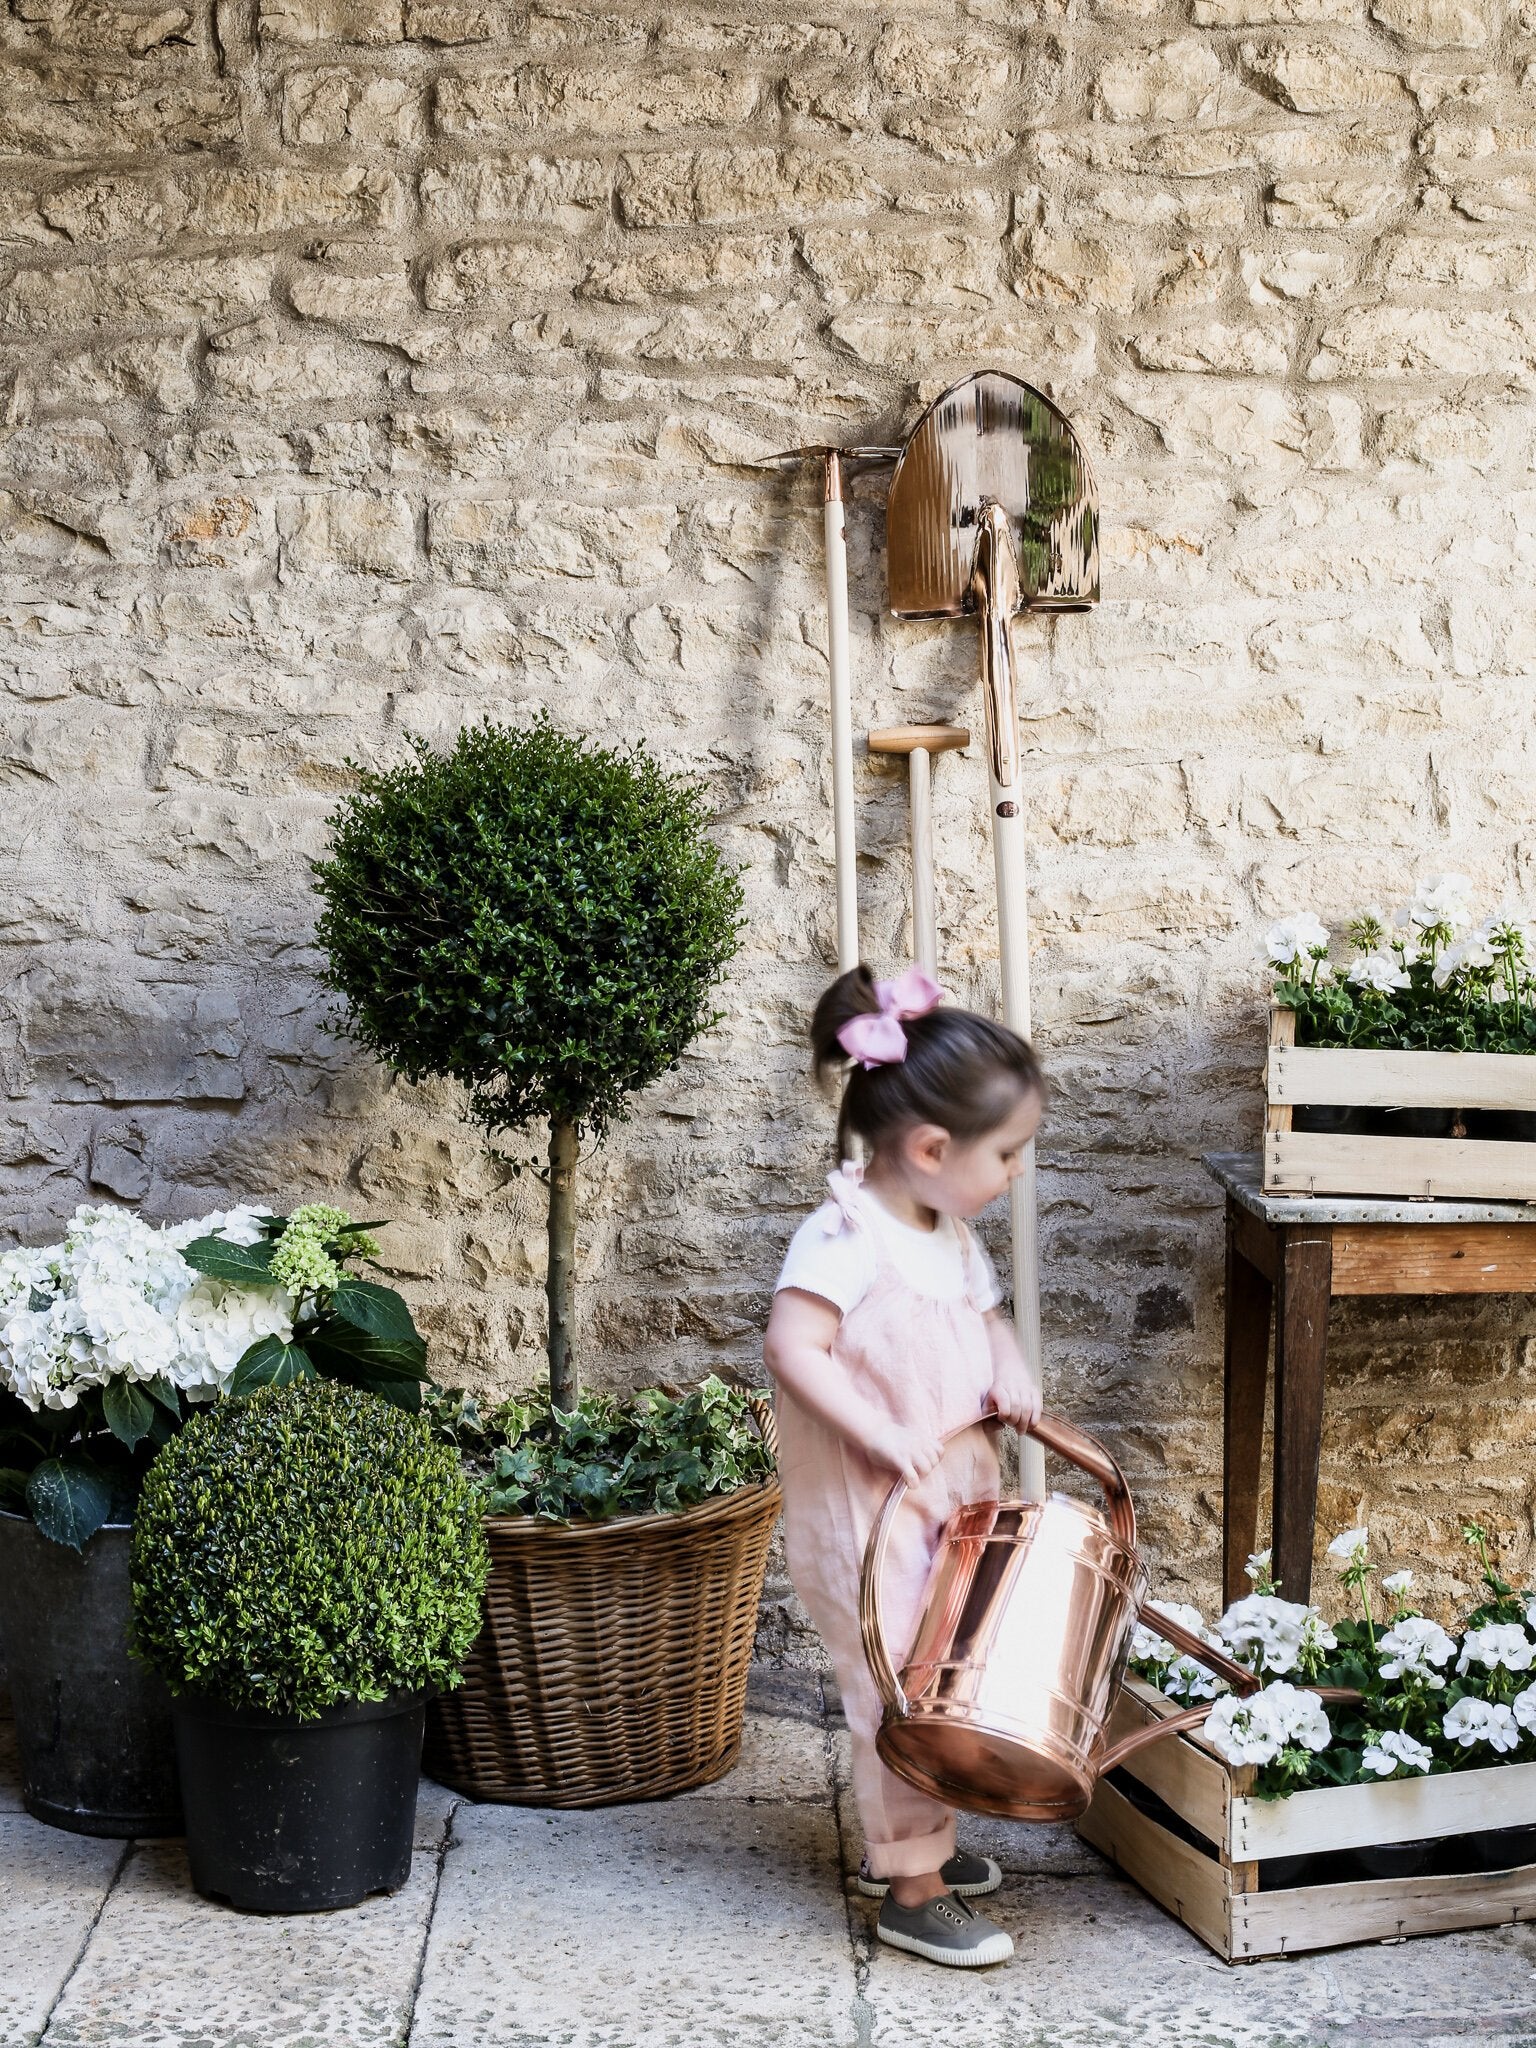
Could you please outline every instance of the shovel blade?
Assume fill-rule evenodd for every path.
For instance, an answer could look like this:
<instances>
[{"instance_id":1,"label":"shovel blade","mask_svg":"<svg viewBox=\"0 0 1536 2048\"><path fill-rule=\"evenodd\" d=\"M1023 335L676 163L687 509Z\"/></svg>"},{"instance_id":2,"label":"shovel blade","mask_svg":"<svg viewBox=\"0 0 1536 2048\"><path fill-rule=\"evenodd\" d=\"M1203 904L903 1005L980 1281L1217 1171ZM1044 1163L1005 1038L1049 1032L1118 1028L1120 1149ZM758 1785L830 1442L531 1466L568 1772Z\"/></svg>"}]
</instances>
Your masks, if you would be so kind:
<instances>
[{"instance_id":1,"label":"shovel blade","mask_svg":"<svg viewBox=\"0 0 1536 2048\"><path fill-rule=\"evenodd\" d=\"M1049 610L1085 609L1099 599L1098 500L1089 464L1069 420L1042 394L1007 372L985 371L969 375L939 397L917 423L895 466L887 507L888 602L899 617L953 617L976 609L972 585L978 518L983 504L996 501L1006 511L1017 550L1021 608Z\"/></svg>"}]
</instances>

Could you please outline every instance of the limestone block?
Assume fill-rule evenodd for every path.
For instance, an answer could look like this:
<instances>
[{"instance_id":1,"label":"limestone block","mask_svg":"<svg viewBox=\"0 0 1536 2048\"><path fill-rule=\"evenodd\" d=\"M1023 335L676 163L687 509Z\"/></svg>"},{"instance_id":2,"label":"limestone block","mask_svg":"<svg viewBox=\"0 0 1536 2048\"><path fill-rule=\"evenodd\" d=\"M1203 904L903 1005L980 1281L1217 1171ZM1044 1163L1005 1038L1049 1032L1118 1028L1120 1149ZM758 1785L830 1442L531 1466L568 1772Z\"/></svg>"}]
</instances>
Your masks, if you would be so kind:
<instances>
[{"instance_id":1,"label":"limestone block","mask_svg":"<svg viewBox=\"0 0 1536 2048\"><path fill-rule=\"evenodd\" d=\"M1371 272L1387 289L1418 288L1474 293L1496 293L1506 297L1536 293L1536 251L1525 236L1482 236L1462 238L1401 235L1378 247L1372 259Z\"/></svg>"},{"instance_id":2,"label":"limestone block","mask_svg":"<svg viewBox=\"0 0 1536 2048\"><path fill-rule=\"evenodd\" d=\"M1193 244L1159 261L1156 288L1150 295L1150 302L1161 310L1214 304L1226 295L1229 269L1227 253L1221 246Z\"/></svg>"},{"instance_id":3,"label":"limestone block","mask_svg":"<svg viewBox=\"0 0 1536 2048\"><path fill-rule=\"evenodd\" d=\"M26 1036L33 1071L57 1101L143 1103L185 1100L240 1101L247 1092L239 1063L246 1041L238 1003L229 991L115 976L101 981L77 969L40 976L28 1011Z\"/></svg>"},{"instance_id":4,"label":"limestone block","mask_svg":"<svg viewBox=\"0 0 1536 2048\"><path fill-rule=\"evenodd\" d=\"M1481 47L1487 41L1488 29L1480 11L1467 0L1372 0L1371 16L1405 42L1433 49Z\"/></svg>"},{"instance_id":5,"label":"limestone block","mask_svg":"<svg viewBox=\"0 0 1536 2048\"><path fill-rule=\"evenodd\" d=\"M258 31L261 40L279 44L309 44L328 41L383 46L402 42L404 33L402 0L259 0Z\"/></svg>"},{"instance_id":6,"label":"limestone block","mask_svg":"<svg viewBox=\"0 0 1536 2048\"><path fill-rule=\"evenodd\" d=\"M16 7L9 22L11 39L33 47L96 58L107 54L141 59L190 46L205 48L205 27L197 18L204 10L155 0L54 0L48 5Z\"/></svg>"},{"instance_id":7,"label":"limestone block","mask_svg":"<svg viewBox=\"0 0 1536 2048\"><path fill-rule=\"evenodd\" d=\"M613 259L606 257L590 263L578 289L582 297L619 303L642 304L654 298L689 297L710 290L734 291L785 277L794 252L787 234L747 235L680 244L670 239L660 244L636 241L632 246L645 252Z\"/></svg>"},{"instance_id":8,"label":"limestone block","mask_svg":"<svg viewBox=\"0 0 1536 2048\"><path fill-rule=\"evenodd\" d=\"M749 62L766 64L786 60L795 62L838 63L851 56L850 38L836 27L799 21L777 22L728 21L667 16L659 25L659 47L692 55L726 54Z\"/></svg>"},{"instance_id":9,"label":"limestone block","mask_svg":"<svg viewBox=\"0 0 1536 2048\"><path fill-rule=\"evenodd\" d=\"M1112 57L1100 67L1094 85L1095 107L1101 118L1116 122L1190 123L1214 118L1222 75L1220 62L1214 50L1202 39L1190 37L1149 50L1139 50Z\"/></svg>"},{"instance_id":10,"label":"limestone block","mask_svg":"<svg viewBox=\"0 0 1536 2048\"><path fill-rule=\"evenodd\" d=\"M863 315L851 313L836 315L828 324L828 333L860 362L889 367L921 361L937 375L937 365L984 356L1013 356L1022 361L1051 363L1053 382L1085 379L1091 370L1095 351L1094 331L1085 324L1035 319L1000 308L994 312L966 313L899 310Z\"/></svg>"},{"instance_id":11,"label":"limestone block","mask_svg":"<svg viewBox=\"0 0 1536 2048\"><path fill-rule=\"evenodd\" d=\"M1007 90L1012 66L1008 43L972 30L960 30L940 17L931 22L893 22L885 28L873 50L873 75L890 92L903 98L944 105L957 112L972 113Z\"/></svg>"},{"instance_id":12,"label":"limestone block","mask_svg":"<svg viewBox=\"0 0 1536 2048\"><path fill-rule=\"evenodd\" d=\"M569 245L547 236L526 236L463 243L452 248L429 264L423 287L424 302L430 310L454 310L487 306L514 306L544 299L560 289L575 274L576 258Z\"/></svg>"},{"instance_id":13,"label":"limestone block","mask_svg":"<svg viewBox=\"0 0 1536 2048\"><path fill-rule=\"evenodd\" d=\"M607 206L611 174L600 158L492 155L423 170L419 183L423 217L430 226L447 230L502 223L550 223L574 232L590 224Z\"/></svg>"},{"instance_id":14,"label":"limestone block","mask_svg":"<svg viewBox=\"0 0 1536 2048\"><path fill-rule=\"evenodd\" d=\"M1013 288L1018 295L1029 300L1062 306L1091 306L1121 313L1130 311L1137 299L1136 271L1128 254L1106 241L1067 238L1037 230L1014 235L1018 251Z\"/></svg>"},{"instance_id":15,"label":"limestone block","mask_svg":"<svg viewBox=\"0 0 1536 2048\"><path fill-rule=\"evenodd\" d=\"M630 588L660 579L670 566L669 546L679 518L673 506L588 507L528 499L450 499L433 504L429 517L429 554L433 565L454 581L498 587L504 575L599 579Z\"/></svg>"},{"instance_id":16,"label":"limestone block","mask_svg":"<svg viewBox=\"0 0 1536 2048\"><path fill-rule=\"evenodd\" d=\"M378 392L382 371L372 358L335 340L310 333L280 339L276 323L268 318L239 327L215 338L206 362L206 374L217 392L251 406L275 408L304 400L358 398Z\"/></svg>"},{"instance_id":17,"label":"limestone block","mask_svg":"<svg viewBox=\"0 0 1536 2048\"><path fill-rule=\"evenodd\" d=\"M1358 19L1358 0L1193 0L1192 19L1201 26L1223 29L1268 25L1351 24Z\"/></svg>"},{"instance_id":18,"label":"limestone block","mask_svg":"<svg viewBox=\"0 0 1536 2048\"><path fill-rule=\"evenodd\" d=\"M258 561L265 551L264 521L258 505L245 495L221 493L167 507L162 548L165 559L180 566L214 568L244 567Z\"/></svg>"},{"instance_id":19,"label":"limestone block","mask_svg":"<svg viewBox=\"0 0 1536 2048\"><path fill-rule=\"evenodd\" d=\"M361 330L369 339L390 340L419 315L416 297L403 265L383 274L352 274L308 263L296 269L287 287L291 305L305 318L347 325Z\"/></svg>"},{"instance_id":20,"label":"limestone block","mask_svg":"<svg viewBox=\"0 0 1536 2048\"><path fill-rule=\"evenodd\" d=\"M1016 148L1018 135L1012 128L960 117L935 118L909 109L898 109L887 114L883 123L886 133L911 143L944 163L984 165Z\"/></svg>"},{"instance_id":21,"label":"limestone block","mask_svg":"<svg viewBox=\"0 0 1536 2048\"><path fill-rule=\"evenodd\" d=\"M1250 250L1241 255L1241 273L1250 298L1256 303L1303 300L1330 294L1353 281L1357 259L1340 250L1292 246L1273 252Z\"/></svg>"},{"instance_id":22,"label":"limestone block","mask_svg":"<svg viewBox=\"0 0 1536 2048\"><path fill-rule=\"evenodd\" d=\"M1401 74L1362 62L1343 46L1299 37L1282 41L1246 42L1240 47L1243 63L1284 105L1303 113L1352 112L1364 107L1391 106L1406 98L1406 84Z\"/></svg>"},{"instance_id":23,"label":"limestone block","mask_svg":"<svg viewBox=\"0 0 1536 2048\"><path fill-rule=\"evenodd\" d=\"M507 40L520 34L525 16L517 0L405 0L405 35L408 40L449 45Z\"/></svg>"},{"instance_id":24,"label":"limestone block","mask_svg":"<svg viewBox=\"0 0 1536 2048\"><path fill-rule=\"evenodd\" d=\"M50 66L13 76L0 109L0 156L31 155L47 158L127 158L154 151L190 151L234 144L239 135L240 105L238 90L232 85L192 85L166 81L146 82L138 73Z\"/></svg>"},{"instance_id":25,"label":"limestone block","mask_svg":"<svg viewBox=\"0 0 1536 2048\"><path fill-rule=\"evenodd\" d=\"M0 325L34 331L147 323L190 323L209 318L225 318L253 307L269 296L273 269L270 258L248 255L112 261L86 269L37 270L23 268L14 273L0 303Z\"/></svg>"},{"instance_id":26,"label":"limestone block","mask_svg":"<svg viewBox=\"0 0 1536 2048\"><path fill-rule=\"evenodd\" d=\"M1148 370L1211 371L1224 375L1282 375L1288 367L1288 343L1276 327L1236 326L1217 320L1166 331L1139 331L1128 337L1127 346L1134 360Z\"/></svg>"},{"instance_id":27,"label":"limestone block","mask_svg":"<svg viewBox=\"0 0 1536 2048\"><path fill-rule=\"evenodd\" d=\"M410 499L400 493L379 493L331 489L281 501L277 512L284 569L298 574L359 573L409 581L416 572L415 511Z\"/></svg>"},{"instance_id":28,"label":"limestone block","mask_svg":"<svg viewBox=\"0 0 1536 2048\"><path fill-rule=\"evenodd\" d=\"M399 182L391 172L354 166L320 170L260 170L202 173L181 182L190 230L218 238L264 235L296 228L385 230L399 227L403 201Z\"/></svg>"},{"instance_id":29,"label":"limestone block","mask_svg":"<svg viewBox=\"0 0 1536 2048\"><path fill-rule=\"evenodd\" d=\"M1362 308L1343 314L1325 328L1319 348L1307 366L1307 376L1320 381L1355 375L1436 374L1473 375L1495 373L1526 376L1536 372L1536 313L1504 308L1484 309L1457 307L1433 310L1390 307Z\"/></svg>"},{"instance_id":30,"label":"limestone block","mask_svg":"<svg viewBox=\"0 0 1536 2048\"><path fill-rule=\"evenodd\" d=\"M1271 226L1306 230L1373 226L1389 209L1399 204L1404 196L1401 187L1387 183L1348 179L1302 180L1277 181L1266 204L1266 216Z\"/></svg>"},{"instance_id":31,"label":"limestone block","mask_svg":"<svg viewBox=\"0 0 1536 2048\"><path fill-rule=\"evenodd\" d=\"M127 402L147 405L166 413L185 411L194 403L197 388L189 360L191 343L183 339L166 339L128 342L86 350L50 352L30 364L24 377L25 391L37 405L93 409Z\"/></svg>"},{"instance_id":32,"label":"limestone block","mask_svg":"<svg viewBox=\"0 0 1536 2048\"><path fill-rule=\"evenodd\" d=\"M871 211L885 201L885 192L850 154L819 155L802 149L738 148L730 149L629 154L622 159L617 194L619 216L627 227L725 223L779 216L800 220L822 212L856 213Z\"/></svg>"},{"instance_id":33,"label":"limestone block","mask_svg":"<svg viewBox=\"0 0 1536 2048\"><path fill-rule=\"evenodd\" d=\"M927 306L961 306L995 297L998 286L998 252L995 240L951 230L925 232L902 230L874 233L858 229L818 228L803 233L800 248L829 305L841 309L855 303L877 302Z\"/></svg>"},{"instance_id":34,"label":"limestone block","mask_svg":"<svg viewBox=\"0 0 1536 2048\"><path fill-rule=\"evenodd\" d=\"M857 71L847 71L837 75L791 76L784 82L781 97L786 110L808 121L824 123L851 134L862 132L870 120L872 99L871 87Z\"/></svg>"},{"instance_id":35,"label":"limestone block","mask_svg":"<svg viewBox=\"0 0 1536 2048\"><path fill-rule=\"evenodd\" d=\"M1456 182L1452 187L1452 203L1457 213L1472 221L1491 222L1528 216L1536 210L1536 175L1528 170L1504 176L1482 176Z\"/></svg>"},{"instance_id":36,"label":"limestone block","mask_svg":"<svg viewBox=\"0 0 1536 2048\"><path fill-rule=\"evenodd\" d=\"M1104 846L1133 846L1152 839L1177 836L1185 830L1189 816L1183 773L1176 763L1150 763L1142 759L1085 768L1060 778L1050 790L1038 792L1030 810L1063 841Z\"/></svg>"},{"instance_id":37,"label":"limestone block","mask_svg":"<svg viewBox=\"0 0 1536 2048\"><path fill-rule=\"evenodd\" d=\"M535 65L517 69L445 74L438 80L435 102L438 132L465 139L520 134L547 126L609 137L698 126L736 125L751 118L761 88L749 74L726 70L697 69L663 73L641 71L582 69Z\"/></svg>"},{"instance_id":38,"label":"limestone block","mask_svg":"<svg viewBox=\"0 0 1536 2048\"><path fill-rule=\"evenodd\" d=\"M400 77L359 72L340 65L290 72L284 77L282 91L282 131L285 142L322 146L359 145L391 150L407 149L420 140L425 126L422 89L416 84Z\"/></svg>"},{"instance_id":39,"label":"limestone block","mask_svg":"<svg viewBox=\"0 0 1536 2048\"><path fill-rule=\"evenodd\" d=\"M98 1125L91 1141L89 1156L88 1176L91 1187L102 1189L126 1202L139 1202L149 1189L151 1177L145 1154L147 1139L143 1122L137 1119L113 1119Z\"/></svg>"},{"instance_id":40,"label":"limestone block","mask_svg":"<svg viewBox=\"0 0 1536 2048\"><path fill-rule=\"evenodd\" d=\"M186 225L187 208L179 190L166 179L116 175L75 180L36 196L34 202L38 218L51 230L76 244L93 245L118 241L155 242L172 236Z\"/></svg>"}]
</instances>

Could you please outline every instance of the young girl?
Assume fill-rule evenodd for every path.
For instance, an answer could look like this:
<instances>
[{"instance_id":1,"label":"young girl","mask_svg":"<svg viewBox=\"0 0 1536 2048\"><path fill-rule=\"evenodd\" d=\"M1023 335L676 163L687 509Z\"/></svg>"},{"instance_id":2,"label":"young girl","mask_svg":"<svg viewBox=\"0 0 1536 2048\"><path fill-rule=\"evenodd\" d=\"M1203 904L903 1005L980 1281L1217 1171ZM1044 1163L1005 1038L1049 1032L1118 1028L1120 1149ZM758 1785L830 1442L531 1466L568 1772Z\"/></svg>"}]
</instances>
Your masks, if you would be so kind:
<instances>
[{"instance_id":1,"label":"young girl","mask_svg":"<svg viewBox=\"0 0 1536 2048\"><path fill-rule=\"evenodd\" d=\"M1039 1386L999 1305L1000 1291L990 1260L963 1223L1008 1189L1040 1120L1044 1085L1032 1048L1002 1025L964 1009L939 1007L943 992L917 968L878 984L863 965L835 981L816 1006L810 1034L819 1075L852 1061L838 1127L839 1158L848 1159L854 1134L870 1149L867 1168L846 1165L829 1177L832 1198L797 1230L783 1265L766 1334L764 1359L775 1381L788 1563L794 1584L829 1647L852 1740L854 1787L866 1843L860 1890L880 1898L879 1939L948 1966L974 1967L1007 1959L1012 1938L964 1902L998 1888L1002 1873L990 1859L955 1854L955 1814L887 1769L874 1748L882 1707L862 1650L857 1589L869 1526L897 1474L914 1489L893 1524L883 1589L888 1632L897 1663L910 1643L928 1567L952 1507L996 1492L999 1474L990 1434L978 1427L956 1440L939 1463L943 1436L991 1411L1022 1427L1039 1415Z\"/></svg>"}]
</instances>

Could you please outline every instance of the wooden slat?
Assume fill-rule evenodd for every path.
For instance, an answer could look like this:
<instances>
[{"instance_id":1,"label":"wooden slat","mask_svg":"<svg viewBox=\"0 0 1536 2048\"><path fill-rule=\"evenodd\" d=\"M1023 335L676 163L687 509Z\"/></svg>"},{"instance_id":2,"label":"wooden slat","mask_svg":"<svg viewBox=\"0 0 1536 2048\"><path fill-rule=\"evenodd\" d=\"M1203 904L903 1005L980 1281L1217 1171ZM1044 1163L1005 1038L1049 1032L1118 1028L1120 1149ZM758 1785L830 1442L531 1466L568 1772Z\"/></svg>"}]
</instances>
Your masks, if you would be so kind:
<instances>
[{"instance_id":1,"label":"wooden slat","mask_svg":"<svg viewBox=\"0 0 1536 2048\"><path fill-rule=\"evenodd\" d=\"M1264 1191L1270 1193L1381 1195L1412 1198L1536 1200L1536 1144L1475 1140L1374 1137L1317 1133L1266 1133Z\"/></svg>"},{"instance_id":2,"label":"wooden slat","mask_svg":"<svg viewBox=\"0 0 1536 2048\"><path fill-rule=\"evenodd\" d=\"M1100 1782L1090 1807L1076 1822L1077 1832L1224 1958L1231 1960L1231 1903L1228 1893L1228 1873L1222 1863L1204 1856L1135 1809L1111 1784Z\"/></svg>"},{"instance_id":3,"label":"wooden slat","mask_svg":"<svg viewBox=\"0 0 1536 2048\"><path fill-rule=\"evenodd\" d=\"M1248 1960L1357 1943L1502 1924L1536 1917L1536 1865L1509 1872L1369 1881L1246 1894L1231 1899L1231 1934L1227 1960Z\"/></svg>"},{"instance_id":4,"label":"wooden slat","mask_svg":"<svg viewBox=\"0 0 1536 2048\"><path fill-rule=\"evenodd\" d=\"M1229 1211L1236 1250L1271 1283L1278 1277L1278 1263L1275 1231L1251 1212L1229 1202Z\"/></svg>"},{"instance_id":5,"label":"wooden slat","mask_svg":"<svg viewBox=\"0 0 1536 2048\"><path fill-rule=\"evenodd\" d=\"M1425 1107L1536 1110L1536 1056L1454 1052L1414 1052L1289 1046L1272 1042L1267 1069L1267 1097L1272 1104L1368 1107Z\"/></svg>"},{"instance_id":6,"label":"wooden slat","mask_svg":"<svg viewBox=\"0 0 1536 2048\"><path fill-rule=\"evenodd\" d=\"M1333 1225L1332 1293L1336 1296L1398 1293L1459 1294L1536 1291L1536 1223L1528 1224L1438 1225L1432 1228L1391 1225Z\"/></svg>"},{"instance_id":7,"label":"wooden slat","mask_svg":"<svg viewBox=\"0 0 1536 2048\"><path fill-rule=\"evenodd\" d=\"M1159 1797L1217 1848L1225 1851L1228 1842L1231 1777L1228 1767L1214 1754L1171 1736L1135 1753L1122 1768ZM1111 1718L1109 1738L1112 1743L1162 1717L1131 1691L1122 1690ZM1148 1615L1148 1626L1156 1627L1156 1615Z\"/></svg>"},{"instance_id":8,"label":"wooden slat","mask_svg":"<svg viewBox=\"0 0 1536 2048\"><path fill-rule=\"evenodd\" d=\"M1269 1051L1266 1074L1273 1070L1273 1062L1285 1049L1295 1047L1296 1017L1294 1011L1273 1005L1270 1010ZM1293 1110L1290 1104L1279 1101L1266 1085L1267 1098L1265 1116L1266 1140L1271 1133L1290 1133L1293 1123Z\"/></svg>"},{"instance_id":9,"label":"wooden slat","mask_svg":"<svg viewBox=\"0 0 1536 2048\"><path fill-rule=\"evenodd\" d=\"M1385 1783L1313 1788L1273 1801L1238 1796L1231 1801L1231 1838L1234 1856L1252 1859L1381 1844L1536 1823L1536 1764L1503 1766Z\"/></svg>"}]
</instances>

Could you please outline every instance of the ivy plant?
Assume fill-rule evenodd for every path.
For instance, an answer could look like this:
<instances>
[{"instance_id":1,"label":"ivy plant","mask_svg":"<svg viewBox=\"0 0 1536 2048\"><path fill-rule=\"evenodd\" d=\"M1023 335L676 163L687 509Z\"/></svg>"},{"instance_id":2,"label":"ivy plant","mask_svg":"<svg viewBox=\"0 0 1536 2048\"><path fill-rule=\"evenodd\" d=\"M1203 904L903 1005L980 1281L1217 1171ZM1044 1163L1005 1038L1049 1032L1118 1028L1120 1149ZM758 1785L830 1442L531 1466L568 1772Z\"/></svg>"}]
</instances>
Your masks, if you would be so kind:
<instances>
[{"instance_id":1,"label":"ivy plant","mask_svg":"<svg viewBox=\"0 0 1536 2048\"><path fill-rule=\"evenodd\" d=\"M572 1411L558 1408L543 1390L525 1394L483 1415L474 1399L460 1390L437 1390L428 1400L428 1417L439 1435L459 1448L486 1513L565 1521L673 1511L769 1478L773 1459L753 1419L750 1396L712 1376L686 1395L655 1387L621 1399L587 1392Z\"/></svg>"},{"instance_id":2,"label":"ivy plant","mask_svg":"<svg viewBox=\"0 0 1536 2048\"><path fill-rule=\"evenodd\" d=\"M629 1098L676 1064L691 1041L717 1018L709 998L740 942L742 885L710 838L703 788L663 769L642 744L612 750L561 734L542 716L520 729L487 722L464 731L446 754L414 741L407 762L384 772L365 772L332 821L329 856L314 865L325 984L345 1001L345 1028L380 1059L413 1082L443 1076L463 1084L469 1114L495 1145L536 1125L548 1124L548 1353L554 1402L574 1407L578 1380L571 1348L577 1167L582 1139L599 1142L628 1112Z\"/></svg>"}]
</instances>

